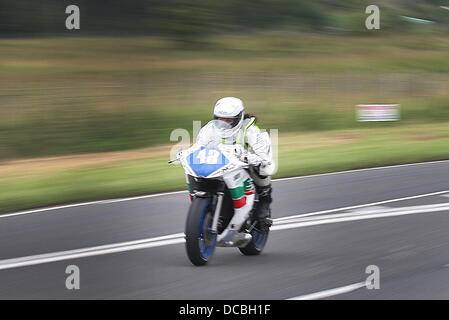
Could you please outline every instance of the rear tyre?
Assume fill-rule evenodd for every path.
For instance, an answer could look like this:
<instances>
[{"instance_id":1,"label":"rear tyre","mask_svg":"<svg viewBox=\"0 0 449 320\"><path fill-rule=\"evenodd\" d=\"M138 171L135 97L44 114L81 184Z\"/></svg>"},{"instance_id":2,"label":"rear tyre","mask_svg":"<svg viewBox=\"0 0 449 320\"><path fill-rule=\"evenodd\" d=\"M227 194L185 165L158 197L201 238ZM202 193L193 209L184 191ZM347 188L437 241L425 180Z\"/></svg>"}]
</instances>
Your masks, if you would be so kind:
<instances>
[{"instance_id":1,"label":"rear tyre","mask_svg":"<svg viewBox=\"0 0 449 320\"><path fill-rule=\"evenodd\" d=\"M251 230L252 239L248 244L248 245L244 247L238 249L245 255L252 256L261 254L263 250L268 239L269 231L265 233L260 232L260 231L255 228Z\"/></svg>"},{"instance_id":2,"label":"rear tyre","mask_svg":"<svg viewBox=\"0 0 449 320\"><path fill-rule=\"evenodd\" d=\"M211 230L213 218L211 199L207 198L194 198L189 210L187 218L185 230L186 240L186 249L189 260L196 266L201 266L206 264L211 258L216 246L217 235L211 233Z\"/></svg>"}]
</instances>

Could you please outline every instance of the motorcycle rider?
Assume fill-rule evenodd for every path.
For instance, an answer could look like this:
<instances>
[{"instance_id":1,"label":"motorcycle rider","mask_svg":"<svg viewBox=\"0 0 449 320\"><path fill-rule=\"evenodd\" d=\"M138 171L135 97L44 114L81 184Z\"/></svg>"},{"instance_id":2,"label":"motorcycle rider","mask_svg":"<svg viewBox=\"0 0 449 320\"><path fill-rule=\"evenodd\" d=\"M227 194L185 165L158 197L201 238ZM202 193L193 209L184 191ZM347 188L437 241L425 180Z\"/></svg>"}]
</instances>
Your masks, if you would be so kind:
<instances>
[{"instance_id":1,"label":"motorcycle rider","mask_svg":"<svg viewBox=\"0 0 449 320\"><path fill-rule=\"evenodd\" d=\"M214 107L213 115L215 120L220 120L226 124L226 136L221 135L221 143L228 144L241 144L246 151L238 156L242 160L246 162L250 165L248 171L256 187L256 191L259 197L259 201L255 212L259 228L262 232L266 232L272 224L270 205L272 201L272 188L270 176L274 173L275 167L272 157L272 151L270 138L267 132L262 132L256 124L256 118L250 114L245 113L243 101L234 97L226 97L217 101ZM217 142L217 122L211 121L199 131L195 145L207 147L213 147ZM192 182L187 176L187 183L191 194L192 191Z\"/></svg>"}]
</instances>

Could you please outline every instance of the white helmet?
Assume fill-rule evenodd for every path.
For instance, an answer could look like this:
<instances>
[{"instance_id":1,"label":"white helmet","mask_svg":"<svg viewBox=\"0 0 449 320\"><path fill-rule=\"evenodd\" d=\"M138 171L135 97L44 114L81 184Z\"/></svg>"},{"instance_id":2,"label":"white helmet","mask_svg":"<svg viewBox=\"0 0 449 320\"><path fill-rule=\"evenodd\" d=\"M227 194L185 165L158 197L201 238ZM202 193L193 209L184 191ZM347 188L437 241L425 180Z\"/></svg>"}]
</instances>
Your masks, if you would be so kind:
<instances>
[{"instance_id":1,"label":"white helmet","mask_svg":"<svg viewBox=\"0 0 449 320\"><path fill-rule=\"evenodd\" d=\"M234 97L226 97L217 101L214 108L214 120L216 128L219 130L219 133L222 138L227 138L235 134L241 127L243 122L244 116L244 106L242 100ZM232 121L227 121L224 119L232 119Z\"/></svg>"}]
</instances>

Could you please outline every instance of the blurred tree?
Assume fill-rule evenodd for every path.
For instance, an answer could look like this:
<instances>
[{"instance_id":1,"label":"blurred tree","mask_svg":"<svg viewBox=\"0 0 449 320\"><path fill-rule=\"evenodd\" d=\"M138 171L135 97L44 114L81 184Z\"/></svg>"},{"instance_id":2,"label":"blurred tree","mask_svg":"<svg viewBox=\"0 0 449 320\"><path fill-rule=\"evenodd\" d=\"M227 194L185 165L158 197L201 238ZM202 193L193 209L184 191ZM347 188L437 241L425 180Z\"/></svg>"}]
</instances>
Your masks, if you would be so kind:
<instances>
[{"instance_id":1,"label":"blurred tree","mask_svg":"<svg viewBox=\"0 0 449 320\"><path fill-rule=\"evenodd\" d=\"M331 23L337 21L342 25L351 26L358 30L363 24L364 9L371 3L367 0L318 0L314 1L302 0L229 0L221 2L206 0L126 0L43 0L39 1L19 0L0 0L0 36L25 36L69 34L74 35L147 35L156 34L167 35L175 39L187 42L204 38L205 34L230 31L237 32L260 29L295 26L304 26L315 29L320 29L325 26L342 27ZM437 21L444 25L448 20L449 13L439 7L445 1L437 0L378 0L381 11L381 16L388 17L387 25L396 23L394 15L409 15ZM68 33L64 23L66 18L65 7L71 4L79 5L81 13L81 30Z\"/></svg>"},{"instance_id":2,"label":"blurred tree","mask_svg":"<svg viewBox=\"0 0 449 320\"><path fill-rule=\"evenodd\" d=\"M318 3L310 2L301 2L294 0L281 0L278 13L279 19L284 19L290 24L299 24L309 26L316 29L321 28L327 23L328 19L327 8L322 6Z\"/></svg>"},{"instance_id":3,"label":"blurred tree","mask_svg":"<svg viewBox=\"0 0 449 320\"><path fill-rule=\"evenodd\" d=\"M168 35L179 41L188 42L196 40L201 36L214 30L219 20L219 15L212 2L205 0L198 0L194 1L186 0L166 0L158 4L154 3L148 3L146 10L150 19L150 23L154 28L157 33Z\"/></svg>"}]
</instances>

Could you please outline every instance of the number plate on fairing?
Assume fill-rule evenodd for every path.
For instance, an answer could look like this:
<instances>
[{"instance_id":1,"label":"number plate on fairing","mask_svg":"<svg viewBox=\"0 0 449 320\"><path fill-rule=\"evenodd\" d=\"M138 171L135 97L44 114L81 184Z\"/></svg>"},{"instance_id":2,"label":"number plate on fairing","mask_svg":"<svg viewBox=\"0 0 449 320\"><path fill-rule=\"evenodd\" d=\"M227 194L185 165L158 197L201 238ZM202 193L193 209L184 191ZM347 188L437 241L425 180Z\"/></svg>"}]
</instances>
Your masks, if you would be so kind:
<instances>
[{"instance_id":1,"label":"number plate on fairing","mask_svg":"<svg viewBox=\"0 0 449 320\"><path fill-rule=\"evenodd\" d=\"M229 161L227 158L220 150L212 148L201 147L200 149L196 151L189 155L187 161L190 167L197 176L202 177L206 177L218 170L229 163Z\"/></svg>"}]
</instances>

